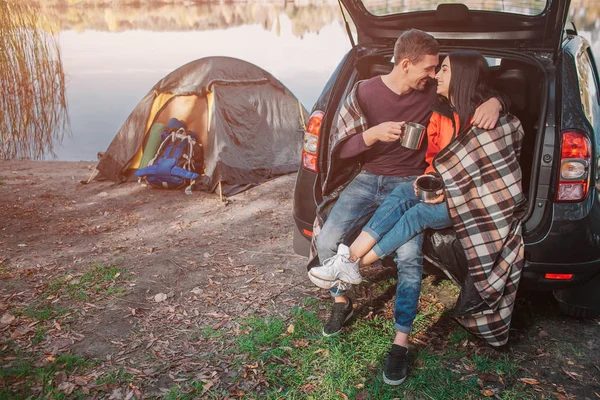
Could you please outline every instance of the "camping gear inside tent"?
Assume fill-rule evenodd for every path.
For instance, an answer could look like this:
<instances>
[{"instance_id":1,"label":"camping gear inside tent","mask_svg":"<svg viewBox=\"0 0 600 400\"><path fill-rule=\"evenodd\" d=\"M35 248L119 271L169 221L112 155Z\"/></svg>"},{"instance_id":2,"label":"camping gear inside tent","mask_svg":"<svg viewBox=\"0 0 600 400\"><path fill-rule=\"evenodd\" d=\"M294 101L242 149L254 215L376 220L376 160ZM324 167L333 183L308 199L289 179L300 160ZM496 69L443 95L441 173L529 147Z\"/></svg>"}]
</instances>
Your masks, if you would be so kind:
<instances>
[{"instance_id":1,"label":"camping gear inside tent","mask_svg":"<svg viewBox=\"0 0 600 400\"><path fill-rule=\"evenodd\" d=\"M118 132L97 165L99 177L121 182L136 178L132 175L137 169L142 168L154 157L160 142L160 137L171 118L176 118L184 123L188 130L195 132L204 152L204 174L195 181L195 186L212 192L219 188L223 195L232 195L279 175L295 172L298 168L307 112L298 100L288 89L269 73L254 65L241 60L227 57L208 57L191 62L175 70L158 82L135 108Z\"/></svg>"}]
</instances>

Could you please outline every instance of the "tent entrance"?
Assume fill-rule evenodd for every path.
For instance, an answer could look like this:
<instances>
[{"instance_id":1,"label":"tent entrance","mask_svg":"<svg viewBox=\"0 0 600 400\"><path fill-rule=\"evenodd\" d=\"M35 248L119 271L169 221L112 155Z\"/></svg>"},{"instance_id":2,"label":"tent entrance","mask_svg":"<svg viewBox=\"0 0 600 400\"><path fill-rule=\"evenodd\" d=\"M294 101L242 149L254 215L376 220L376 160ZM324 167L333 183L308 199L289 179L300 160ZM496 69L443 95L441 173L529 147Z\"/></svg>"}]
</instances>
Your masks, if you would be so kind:
<instances>
[{"instance_id":1,"label":"tent entrance","mask_svg":"<svg viewBox=\"0 0 600 400\"><path fill-rule=\"evenodd\" d=\"M162 124L166 126L170 118L177 118L185 124L187 130L195 132L198 140L205 149L208 138L208 132L211 120L211 113L214 95L210 92L205 95L200 96L195 94L185 95L175 95L168 93L157 93L152 105L148 118L143 143L130 164L128 169L138 169L141 161L144 155L144 151L151 128L156 124Z\"/></svg>"}]
</instances>

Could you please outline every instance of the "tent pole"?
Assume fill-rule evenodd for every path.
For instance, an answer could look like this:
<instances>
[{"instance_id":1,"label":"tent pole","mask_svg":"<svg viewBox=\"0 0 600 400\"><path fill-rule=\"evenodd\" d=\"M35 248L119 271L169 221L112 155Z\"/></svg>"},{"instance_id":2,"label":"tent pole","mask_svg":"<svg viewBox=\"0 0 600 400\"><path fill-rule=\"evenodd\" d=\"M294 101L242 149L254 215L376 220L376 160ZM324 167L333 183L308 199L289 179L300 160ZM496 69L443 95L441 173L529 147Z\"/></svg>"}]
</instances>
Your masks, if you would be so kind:
<instances>
[{"instance_id":1,"label":"tent pole","mask_svg":"<svg viewBox=\"0 0 600 400\"><path fill-rule=\"evenodd\" d=\"M220 180L218 185L219 187L219 195L221 203L223 201L222 188L221 182Z\"/></svg>"}]
</instances>

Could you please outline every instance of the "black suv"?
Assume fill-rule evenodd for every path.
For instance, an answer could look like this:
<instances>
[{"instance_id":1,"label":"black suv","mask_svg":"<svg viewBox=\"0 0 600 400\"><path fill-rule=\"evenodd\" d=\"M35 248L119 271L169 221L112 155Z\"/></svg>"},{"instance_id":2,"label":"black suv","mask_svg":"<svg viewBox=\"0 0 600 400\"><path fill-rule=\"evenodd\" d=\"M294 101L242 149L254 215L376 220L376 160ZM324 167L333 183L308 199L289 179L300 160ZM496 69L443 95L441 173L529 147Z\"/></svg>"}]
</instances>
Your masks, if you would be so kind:
<instances>
[{"instance_id":1,"label":"black suv","mask_svg":"<svg viewBox=\"0 0 600 400\"><path fill-rule=\"evenodd\" d=\"M437 2L414 2L398 0L342 0L345 18L349 15L356 27L356 44L347 23L347 29L353 45L330 78L315 105L305 132L301 168L297 177L294 198L294 251L308 257L317 204L340 183L336 176L329 176L328 146L340 105L356 81L392 71L393 44L402 31L415 28L431 33L440 43L441 58L454 49L476 49L484 54L491 68L495 87L510 98L510 111L521 120L525 133L521 158L523 185L528 201L524 224L525 253L526 261L522 282L525 287L554 291L562 310L568 314L583 317L595 316L600 310L600 98L598 73L588 42L578 35L574 25L565 23L570 0L491 0L487 1L465 0L463 4L441 4L436 7ZM447 240L450 230L427 233L424 248L425 259L438 267L465 260L458 240Z\"/></svg>"}]
</instances>

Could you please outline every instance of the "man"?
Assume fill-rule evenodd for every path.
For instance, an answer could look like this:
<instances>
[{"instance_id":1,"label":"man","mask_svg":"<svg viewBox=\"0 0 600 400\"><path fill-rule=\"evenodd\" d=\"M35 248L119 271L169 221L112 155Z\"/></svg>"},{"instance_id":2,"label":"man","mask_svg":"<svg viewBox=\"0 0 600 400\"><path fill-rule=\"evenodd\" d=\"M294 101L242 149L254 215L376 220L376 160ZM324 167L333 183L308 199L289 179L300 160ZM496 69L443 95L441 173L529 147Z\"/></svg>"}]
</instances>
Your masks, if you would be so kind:
<instances>
[{"instance_id":1,"label":"man","mask_svg":"<svg viewBox=\"0 0 600 400\"><path fill-rule=\"evenodd\" d=\"M337 131L331 145L332 159L346 161L362 159L362 169L340 194L316 239L316 248L321 264L330 264L334 258L346 260L349 255L348 248L343 244L351 240L364 225L387 196L397 185L411 181L423 173L425 166L425 144L418 150L410 150L402 147L399 141L404 123L410 121L426 126L430 116L430 107L436 99L436 91L433 82L439 60L439 45L432 36L419 30L410 30L403 33L396 42L394 49L394 69L388 74L357 83L344 103L337 121ZM392 385L400 385L407 376L407 351L408 339L416 313L421 286L423 234L415 237L396 251L395 261L398 269L398 276L394 314L396 334L392 346L385 359L383 377L385 382ZM345 291L351 287L347 282L358 284L361 279L355 268L341 268L340 281L334 282L320 279L309 272L309 279L319 287L330 289L334 302L331 314L323 329L324 336L337 334L354 313L352 303ZM494 128L502 105L493 97L477 109L472 124L487 129Z\"/></svg>"}]
</instances>

